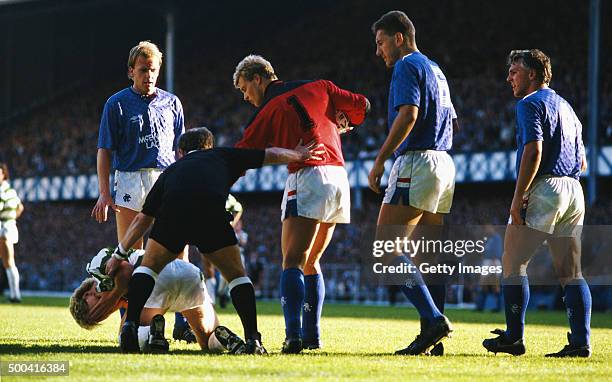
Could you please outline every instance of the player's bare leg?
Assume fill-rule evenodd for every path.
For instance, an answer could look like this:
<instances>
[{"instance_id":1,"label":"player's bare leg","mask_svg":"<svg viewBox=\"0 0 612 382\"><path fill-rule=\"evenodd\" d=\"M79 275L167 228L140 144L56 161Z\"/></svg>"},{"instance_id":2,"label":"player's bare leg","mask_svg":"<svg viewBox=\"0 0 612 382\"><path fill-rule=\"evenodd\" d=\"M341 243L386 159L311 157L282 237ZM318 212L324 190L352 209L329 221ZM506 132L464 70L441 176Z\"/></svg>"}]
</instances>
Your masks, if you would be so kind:
<instances>
[{"instance_id":1,"label":"player's bare leg","mask_svg":"<svg viewBox=\"0 0 612 382\"><path fill-rule=\"evenodd\" d=\"M491 332L499 337L484 340L483 345L487 350L496 353L501 352L516 355L522 355L526 351L523 339L524 335L525 315L529 299L529 284L526 270L530 260L537 249L550 235L524 225L507 225L504 241L504 252L502 257L503 277L502 283L503 287L506 323L506 330L496 329Z\"/></svg>"},{"instance_id":2,"label":"player's bare leg","mask_svg":"<svg viewBox=\"0 0 612 382\"><path fill-rule=\"evenodd\" d=\"M116 216L117 235L119 243L123 239L130 225L138 213L138 212L128 208L120 206L116 212L115 216ZM143 249L143 239L139 238L132 247L134 249Z\"/></svg>"},{"instance_id":3,"label":"player's bare leg","mask_svg":"<svg viewBox=\"0 0 612 382\"><path fill-rule=\"evenodd\" d=\"M553 259L553 264L560 282L564 289L564 299L571 331L568 335L568 344L560 352L547 354L548 357L587 357L591 356L590 341L590 325L592 302L590 290L582 275L581 268L581 245L579 237L559 237L548 239Z\"/></svg>"},{"instance_id":4,"label":"player's bare leg","mask_svg":"<svg viewBox=\"0 0 612 382\"><path fill-rule=\"evenodd\" d=\"M219 320L213 307L209 300L205 300L204 304L195 308L183 311L182 313L186 318L189 324L193 329L197 339L197 341L202 350L208 350L216 352L223 351L224 348L221 343L214 338L214 331L217 326L219 326Z\"/></svg>"},{"instance_id":5,"label":"player's bare leg","mask_svg":"<svg viewBox=\"0 0 612 382\"><path fill-rule=\"evenodd\" d=\"M320 336L320 323L325 294L325 285L320 263L321 258L332 238L335 227L335 223L320 223L314 242L307 259L304 268L305 296L303 309L302 322L303 347L309 349L316 349L321 347Z\"/></svg>"},{"instance_id":6,"label":"player's bare leg","mask_svg":"<svg viewBox=\"0 0 612 382\"><path fill-rule=\"evenodd\" d=\"M280 282L281 305L284 313L286 338L283 348L283 353L299 353L302 349L301 326L301 313L304 302L305 290L303 269L314 244L320 224L317 220L296 216L285 218L282 227L281 245L283 256L283 271Z\"/></svg>"},{"instance_id":7,"label":"player's bare leg","mask_svg":"<svg viewBox=\"0 0 612 382\"><path fill-rule=\"evenodd\" d=\"M452 331L451 324L436 306L427 287L424 282L420 273L410 275L407 279L397 280L401 290L417 309L425 324L419 336L405 348L397 351L396 355L416 355L426 353L428 349L435 345ZM383 204L380 211L377 225L376 240L394 240L398 237L411 237L423 218L424 211L412 206L401 205ZM386 257L386 261L401 262L412 262L400 253L396 253ZM430 221L436 218L430 217Z\"/></svg>"},{"instance_id":8,"label":"player's bare leg","mask_svg":"<svg viewBox=\"0 0 612 382\"><path fill-rule=\"evenodd\" d=\"M299 217L290 217L284 220L282 226L282 231L281 246L283 254L283 269L296 268L303 269L309 254L314 244L320 224L317 220L297 216Z\"/></svg>"},{"instance_id":9,"label":"player's bare leg","mask_svg":"<svg viewBox=\"0 0 612 382\"><path fill-rule=\"evenodd\" d=\"M233 304L241 320L244 330L244 334L247 341L245 352L249 354L268 354L261 343L261 337L257 327L257 319L255 293L251 280L246 276L246 272L240 256L240 250L238 245L231 245L205 255L220 271L223 276L229 281L229 289Z\"/></svg>"},{"instance_id":10,"label":"player's bare leg","mask_svg":"<svg viewBox=\"0 0 612 382\"><path fill-rule=\"evenodd\" d=\"M319 223L319 225L315 239L315 240L306 261L304 268L304 274L308 275L321 274L320 260L324 252L331 241L335 227L335 223Z\"/></svg>"}]
</instances>

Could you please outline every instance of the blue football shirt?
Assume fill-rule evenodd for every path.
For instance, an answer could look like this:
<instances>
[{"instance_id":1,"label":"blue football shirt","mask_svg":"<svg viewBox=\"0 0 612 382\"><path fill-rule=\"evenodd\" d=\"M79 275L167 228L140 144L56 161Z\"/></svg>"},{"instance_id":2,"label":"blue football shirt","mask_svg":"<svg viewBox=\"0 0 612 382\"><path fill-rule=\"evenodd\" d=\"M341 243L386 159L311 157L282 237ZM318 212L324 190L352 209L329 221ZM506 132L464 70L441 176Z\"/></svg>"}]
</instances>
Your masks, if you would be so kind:
<instances>
[{"instance_id":1,"label":"blue football shirt","mask_svg":"<svg viewBox=\"0 0 612 382\"><path fill-rule=\"evenodd\" d=\"M450 150L452 145L452 121L456 116L450 97L449 87L445 76L437 64L418 51L407 55L396 62L390 86L388 108L388 130L390 130L401 106L406 105L414 105L419 108L416 122L408 136L394 153L395 158L409 150L423 150L427 149L445 151Z\"/></svg>"},{"instance_id":2,"label":"blue football shirt","mask_svg":"<svg viewBox=\"0 0 612 382\"><path fill-rule=\"evenodd\" d=\"M154 96L148 97L139 94L130 87L120 91L109 98L104 107L99 132L98 147L112 150L114 154L113 159L113 168L122 171L135 171L145 168L153 168L164 169L175 161L175 151L178 146L178 139L184 131L184 119L182 106L179 99L174 95L158 88Z\"/></svg>"},{"instance_id":3,"label":"blue football shirt","mask_svg":"<svg viewBox=\"0 0 612 382\"><path fill-rule=\"evenodd\" d=\"M569 176L578 179L584 154L584 147L582 139L582 126L573 109L568 102L551 89L547 87L528 94L516 104L517 143L516 173L518 177L521 158L526 144L535 141L542 141L542 158L537 175Z\"/></svg>"}]
</instances>

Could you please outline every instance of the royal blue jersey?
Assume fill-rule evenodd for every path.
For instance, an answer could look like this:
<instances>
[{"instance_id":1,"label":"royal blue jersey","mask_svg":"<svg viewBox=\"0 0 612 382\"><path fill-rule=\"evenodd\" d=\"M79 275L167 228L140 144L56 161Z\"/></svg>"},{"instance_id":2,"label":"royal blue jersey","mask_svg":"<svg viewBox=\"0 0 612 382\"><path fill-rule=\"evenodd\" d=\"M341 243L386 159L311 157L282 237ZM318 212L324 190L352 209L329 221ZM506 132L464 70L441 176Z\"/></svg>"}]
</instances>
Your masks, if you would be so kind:
<instances>
[{"instance_id":1,"label":"royal blue jersey","mask_svg":"<svg viewBox=\"0 0 612 382\"><path fill-rule=\"evenodd\" d=\"M175 151L178 146L178 139L184 131L184 119L182 106L177 96L157 88L155 95L148 97L139 94L129 87L111 96L105 104L100 125L98 147L113 150L113 168L122 171L135 171L145 168L153 168L164 169L175 161Z\"/></svg>"},{"instance_id":2,"label":"royal blue jersey","mask_svg":"<svg viewBox=\"0 0 612 382\"><path fill-rule=\"evenodd\" d=\"M520 163L525 144L535 141L542 141L542 158L537 175L569 176L578 179L584 154L584 147L582 139L582 125L569 103L550 88L543 88L526 96L518 102L516 107L517 143L516 173L518 177Z\"/></svg>"},{"instance_id":3,"label":"royal blue jersey","mask_svg":"<svg viewBox=\"0 0 612 382\"><path fill-rule=\"evenodd\" d=\"M423 150L427 149L445 151L449 150L452 145L452 121L456 116L450 97L449 87L445 76L437 64L418 51L407 55L397 61L394 67L389 93L388 112L388 130L390 130L401 106L406 105L413 105L418 107L418 114L417 119L411 132L394 153L395 158L409 150Z\"/></svg>"}]
</instances>

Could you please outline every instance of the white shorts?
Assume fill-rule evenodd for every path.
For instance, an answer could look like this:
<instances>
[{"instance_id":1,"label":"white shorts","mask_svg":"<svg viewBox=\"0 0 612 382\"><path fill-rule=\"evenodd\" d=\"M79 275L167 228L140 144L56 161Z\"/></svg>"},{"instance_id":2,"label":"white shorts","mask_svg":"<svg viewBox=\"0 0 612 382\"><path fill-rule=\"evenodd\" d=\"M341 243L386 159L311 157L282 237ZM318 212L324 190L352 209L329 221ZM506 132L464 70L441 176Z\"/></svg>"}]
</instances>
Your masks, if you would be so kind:
<instances>
[{"instance_id":1,"label":"white shorts","mask_svg":"<svg viewBox=\"0 0 612 382\"><path fill-rule=\"evenodd\" d=\"M409 151L397 158L393 164L384 198L382 203L397 205L409 205L418 209L433 213L449 213L451 208L455 184L455 167L452 158L444 151L426 150Z\"/></svg>"},{"instance_id":2,"label":"white shorts","mask_svg":"<svg viewBox=\"0 0 612 382\"><path fill-rule=\"evenodd\" d=\"M571 237L580 235L585 213L585 203L582 187L578 180L568 177L541 176L535 179L532 185L523 198L523 206L521 214L527 226L536 230L562 237Z\"/></svg>"},{"instance_id":3,"label":"white shorts","mask_svg":"<svg viewBox=\"0 0 612 382\"><path fill-rule=\"evenodd\" d=\"M140 170L131 172L115 171L115 179L114 183L115 197L115 204L119 207L123 207L128 208L137 212L141 211L147 195L163 170L155 169L142 169Z\"/></svg>"},{"instance_id":4,"label":"white shorts","mask_svg":"<svg viewBox=\"0 0 612 382\"><path fill-rule=\"evenodd\" d=\"M204 304L209 298L204 280L200 270L195 266L182 260L174 260L165 266L159 274L151 295L145 304L145 308L156 308L178 312L198 307Z\"/></svg>"},{"instance_id":5,"label":"white shorts","mask_svg":"<svg viewBox=\"0 0 612 382\"><path fill-rule=\"evenodd\" d=\"M285 187L281 206L282 214L281 221L292 216L299 216L314 219L321 222L330 223L350 223L350 188L345 167L327 165L303 168L294 173L289 174Z\"/></svg>"},{"instance_id":6,"label":"white shorts","mask_svg":"<svg viewBox=\"0 0 612 382\"><path fill-rule=\"evenodd\" d=\"M7 243L16 244L19 238L18 231L16 223L16 220L10 220L3 222L0 221L0 238L6 238Z\"/></svg>"}]
</instances>

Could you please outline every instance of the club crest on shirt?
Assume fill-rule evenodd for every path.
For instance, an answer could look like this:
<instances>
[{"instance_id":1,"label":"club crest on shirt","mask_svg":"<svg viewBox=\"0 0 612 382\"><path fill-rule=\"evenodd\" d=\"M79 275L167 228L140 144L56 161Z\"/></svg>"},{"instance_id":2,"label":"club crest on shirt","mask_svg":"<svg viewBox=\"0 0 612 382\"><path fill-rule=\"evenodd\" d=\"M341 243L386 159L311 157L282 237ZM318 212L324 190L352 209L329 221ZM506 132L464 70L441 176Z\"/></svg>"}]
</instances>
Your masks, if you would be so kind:
<instances>
[{"instance_id":1,"label":"club crest on shirt","mask_svg":"<svg viewBox=\"0 0 612 382\"><path fill-rule=\"evenodd\" d=\"M139 129L142 133L142 129L144 124L144 120L142 114L138 114L140 115L135 115L130 118L130 122L136 124L136 122L139 126Z\"/></svg>"}]
</instances>

